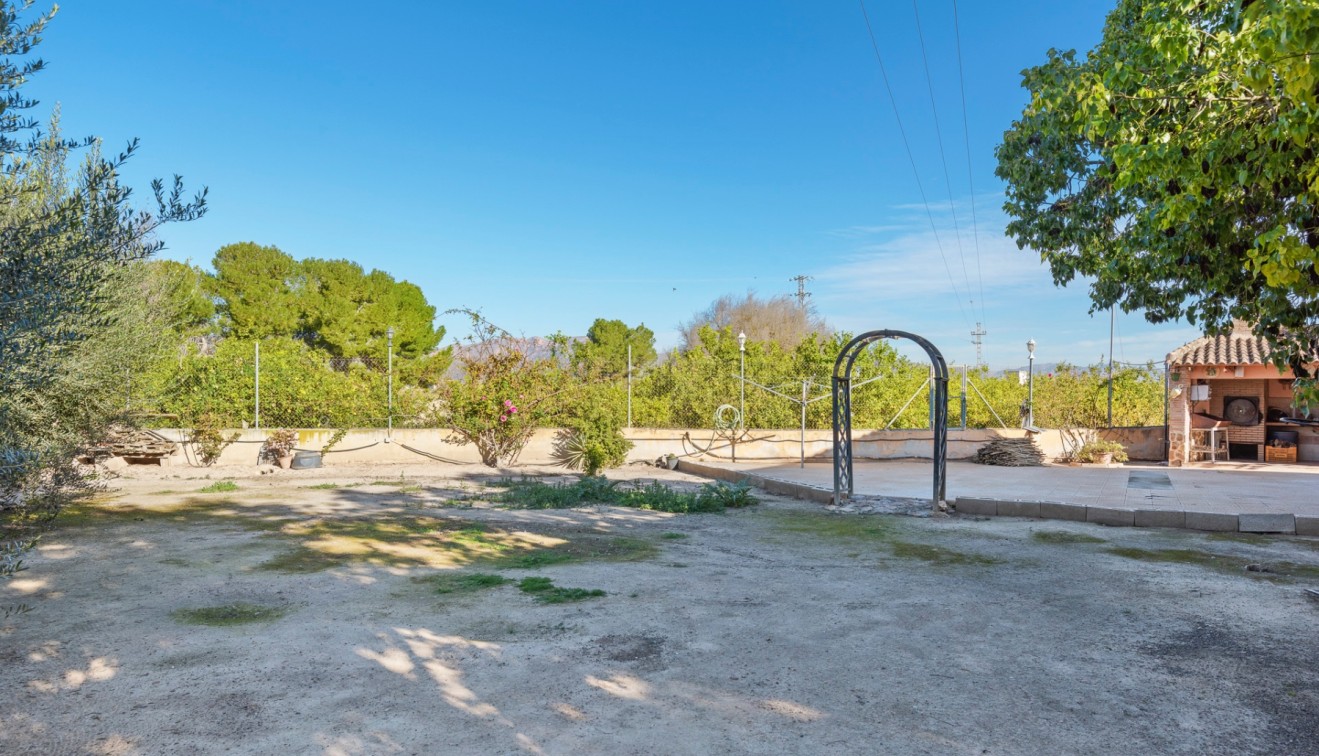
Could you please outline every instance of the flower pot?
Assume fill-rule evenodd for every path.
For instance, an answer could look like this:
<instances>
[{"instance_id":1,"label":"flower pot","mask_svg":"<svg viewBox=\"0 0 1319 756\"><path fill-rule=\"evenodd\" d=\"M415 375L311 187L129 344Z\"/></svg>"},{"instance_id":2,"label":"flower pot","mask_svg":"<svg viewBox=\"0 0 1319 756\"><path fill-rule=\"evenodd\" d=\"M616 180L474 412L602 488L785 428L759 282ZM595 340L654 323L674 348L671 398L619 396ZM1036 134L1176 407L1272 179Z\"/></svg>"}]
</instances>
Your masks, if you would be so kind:
<instances>
[{"instance_id":1,"label":"flower pot","mask_svg":"<svg viewBox=\"0 0 1319 756\"><path fill-rule=\"evenodd\" d=\"M1113 455L1110 451L1109 453L1103 453L1096 456L1096 463L1104 465L1112 464Z\"/></svg>"},{"instance_id":2,"label":"flower pot","mask_svg":"<svg viewBox=\"0 0 1319 756\"><path fill-rule=\"evenodd\" d=\"M294 455L291 454L283 456L277 457L276 460L280 468L285 469L289 469L294 459Z\"/></svg>"}]
</instances>

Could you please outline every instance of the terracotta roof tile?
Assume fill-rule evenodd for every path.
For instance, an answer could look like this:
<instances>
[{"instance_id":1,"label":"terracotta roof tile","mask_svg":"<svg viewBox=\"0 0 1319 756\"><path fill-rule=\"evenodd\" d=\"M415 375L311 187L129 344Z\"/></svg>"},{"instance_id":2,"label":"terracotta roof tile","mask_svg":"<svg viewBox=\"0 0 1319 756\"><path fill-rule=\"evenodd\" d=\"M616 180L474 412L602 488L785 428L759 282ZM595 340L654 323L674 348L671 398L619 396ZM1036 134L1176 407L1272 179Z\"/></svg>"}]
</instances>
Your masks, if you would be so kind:
<instances>
[{"instance_id":1,"label":"terracotta roof tile","mask_svg":"<svg viewBox=\"0 0 1319 756\"><path fill-rule=\"evenodd\" d=\"M1261 364L1267 364L1271 349L1264 340L1240 329L1235 329L1230 333L1218 336L1207 336L1191 342L1175 350L1168 355L1169 366L1196 366L1201 365L1226 366Z\"/></svg>"}]
</instances>

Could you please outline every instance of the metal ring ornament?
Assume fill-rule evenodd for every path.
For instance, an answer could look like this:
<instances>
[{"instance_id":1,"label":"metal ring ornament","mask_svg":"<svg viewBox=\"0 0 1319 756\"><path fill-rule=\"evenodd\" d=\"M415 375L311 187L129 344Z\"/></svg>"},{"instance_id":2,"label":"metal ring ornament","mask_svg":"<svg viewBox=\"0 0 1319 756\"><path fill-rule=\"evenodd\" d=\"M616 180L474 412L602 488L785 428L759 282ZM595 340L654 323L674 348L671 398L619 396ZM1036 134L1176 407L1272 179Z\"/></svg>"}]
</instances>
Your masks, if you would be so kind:
<instances>
[{"instance_id":1,"label":"metal ring ornament","mask_svg":"<svg viewBox=\"0 0 1319 756\"><path fill-rule=\"evenodd\" d=\"M741 415L738 408L729 404L725 404L718 407L714 413L714 424L716 429L721 430L729 430L741 427Z\"/></svg>"}]
</instances>

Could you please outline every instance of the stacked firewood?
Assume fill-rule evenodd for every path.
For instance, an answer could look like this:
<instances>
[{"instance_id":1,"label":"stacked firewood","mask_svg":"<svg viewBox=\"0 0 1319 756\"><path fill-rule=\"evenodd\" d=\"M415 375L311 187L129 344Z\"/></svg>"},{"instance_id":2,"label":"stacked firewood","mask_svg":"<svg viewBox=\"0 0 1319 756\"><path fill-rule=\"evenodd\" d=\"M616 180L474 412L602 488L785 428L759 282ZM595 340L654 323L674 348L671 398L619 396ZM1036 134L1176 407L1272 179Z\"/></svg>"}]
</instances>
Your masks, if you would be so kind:
<instances>
[{"instance_id":1,"label":"stacked firewood","mask_svg":"<svg viewBox=\"0 0 1319 756\"><path fill-rule=\"evenodd\" d=\"M1025 438L1002 438L993 440L982 446L972 460L977 463L989 465L1018 467L1023 466L1044 466L1044 455L1032 438Z\"/></svg>"},{"instance_id":2,"label":"stacked firewood","mask_svg":"<svg viewBox=\"0 0 1319 756\"><path fill-rule=\"evenodd\" d=\"M102 450L110 456L129 458L157 458L169 456L175 452L175 444L147 431L118 426L110 429L98 451Z\"/></svg>"}]
</instances>

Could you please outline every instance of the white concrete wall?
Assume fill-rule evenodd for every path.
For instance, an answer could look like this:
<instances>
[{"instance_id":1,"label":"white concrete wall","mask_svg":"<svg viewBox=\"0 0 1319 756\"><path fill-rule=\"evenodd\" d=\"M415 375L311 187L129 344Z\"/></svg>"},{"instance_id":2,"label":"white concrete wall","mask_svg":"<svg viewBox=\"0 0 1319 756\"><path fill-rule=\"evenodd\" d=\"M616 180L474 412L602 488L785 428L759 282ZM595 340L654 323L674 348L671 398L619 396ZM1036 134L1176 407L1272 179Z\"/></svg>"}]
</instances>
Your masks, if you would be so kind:
<instances>
[{"instance_id":1,"label":"white concrete wall","mask_svg":"<svg viewBox=\"0 0 1319 756\"><path fill-rule=\"evenodd\" d=\"M474 445L461 446L448 441L449 431L441 429L395 429L388 443L385 429L359 429L350 431L324 460L324 465L425 462L428 458L409 449L464 463L481 462ZM732 458L734 451L728 439L706 429L675 430L633 428L624 432L634 445L629 461L654 460L666 454L715 460ZM930 430L853 430L855 457L861 459L930 458L933 437ZM794 460L803 452L801 430L751 430L735 446L738 460ZM1102 436L1123 442L1133 459L1162 460L1164 427L1111 429L1097 432ZM1021 438L1026 432L1019 429L948 430L948 458L961 459L972 457L982 445L996 438ZM255 465L268 430L238 429L239 440L222 451L218 465ZM530 465L551 465L555 429L537 430L518 461ZM832 433L827 430L807 430L804 448L807 459L828 460L832 455ZM1065 448L1063 433L1052 429L1038 435L1036 441L1049 458L1061 457ZM298 449L319 450L327 443L334 430L299 429ZM193 458L191 448L177 452L171 463L184 466ZM178 440L186 437L186 431L157 431L168 438Z\"/></svg>"}]
</instances>

